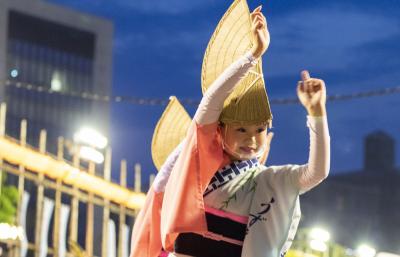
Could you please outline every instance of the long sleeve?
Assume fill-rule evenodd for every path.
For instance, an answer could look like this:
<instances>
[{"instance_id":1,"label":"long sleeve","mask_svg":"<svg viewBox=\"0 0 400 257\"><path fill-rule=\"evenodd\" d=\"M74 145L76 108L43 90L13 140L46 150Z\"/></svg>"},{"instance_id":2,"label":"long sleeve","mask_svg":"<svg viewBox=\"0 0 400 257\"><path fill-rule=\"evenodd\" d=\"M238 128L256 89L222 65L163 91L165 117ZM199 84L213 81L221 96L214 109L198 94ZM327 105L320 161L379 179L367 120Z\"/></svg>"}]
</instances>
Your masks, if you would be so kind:
<instances>
[{"instance_id":1,"label":"long sleeve","mask_svg":"<svg viewBox=\"0 0 400 257\"><path fill-rule=\"evenodd\" d=\"M147 194L145 204L138 216L134 224L131 242L131 257L159 257L162 247L160 232L161 209L163 198L163 193L165 189L165 186L169 178L170 174L181 151L184 141L180 143L168 157L165 162L161 167L152 186Z\"/></svg>"},{"instance_id":2,"label":"long sleeve","mask_svg":"<svg viewBox=\"0 0 400 257\"><path fill-rule=\"evenodd\" d=\"M166 183L167 183L170 176L172 170L177 160L182 149L183 145L185 141L182 141L173 151L167 158L164 163L161 167L156 177L152 186L153 187L155 192L164 192L165 190Z\"/></svg>"},{"instance_id":3,"label":"long sleeve","mask_svg":"<svg viewBox=\"0 0 400 257\"><path fill-rule=\"evenodd\" d=\"M315 117L307 116L307 124L309 128L310 138L310 145L308 165L306 165L304 169L301 169L299 176L299 186L301 191L306 191L316 186L317 185L328 176L330 167L330 139L327 118L326 116L320 117Z\"/></svg>"},{"instance_id":4,"label":"long sleeve","mask_svg":"<svg viewBox=\"0 0 400 257\"><path fill-rule=\"evenodd\" d=\"M161 212L161 234L162 244L165 250L169 251L173 251L176 238L180 233L190 231L194 233L203 233L207 232L203 194L209 182L217 169L220 168L224 161L224 157L219 135L217 134L218 120L225 100L229 95L237 84L257 62L249 51L227 68L216 80L207 91L200 104L193 121L186 135L185 142L169 176L168 182L166 183Z\"/></svg>"},{"instance_id":5,"label":"long sleeve","mask_svg":"<svg viewBox=\"0 0 400 257\"><path fill-rule=\"evenodd\" d=\"M218 121L220 115L222 111L224 102L233 90L235 86L247 73L257 62L250 51L229 66L213 83L206 92L203 97L198 108L194 117L197 124L202 125L210 124Z\"/></svg>"}]
</instances>

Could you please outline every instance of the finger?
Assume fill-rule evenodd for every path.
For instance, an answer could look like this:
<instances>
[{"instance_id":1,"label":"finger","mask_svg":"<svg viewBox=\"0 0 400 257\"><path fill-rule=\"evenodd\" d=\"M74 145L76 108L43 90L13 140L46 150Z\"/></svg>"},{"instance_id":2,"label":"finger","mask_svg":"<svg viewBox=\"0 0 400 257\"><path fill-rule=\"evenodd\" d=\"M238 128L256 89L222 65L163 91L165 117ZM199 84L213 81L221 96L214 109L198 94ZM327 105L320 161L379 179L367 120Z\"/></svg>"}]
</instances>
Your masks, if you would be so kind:
<instances>
[{"instance_id":1,"label":"finger","mask_svg":"<svg viewBox=\"0 0 400 257\"><path fill-rule=\"evenodd\" d=\"M268 23L265 16L263 14L262 17L264 21L266 26L268 25Z\"/></svg>"},{"instance_id":2,"label":"finger","mask_svg":"<svg viewBox=\"0 0 400 257\"><path fill-rule=\"evenodd\" d=\"M304 93L303 86L303 81L299 81L297 84L297 89L296 87L297 95L300 95Z\"/></svg>"},{"instance_id":3,"label":"finger","mask_svg":"<svg viewBox=\"0 0 400 257\"><path fill-rule=\"evenodd\" d=\"M310 79L310 75L308 71L307 70L303 70L301 73L301 77L303 81L305 81L309 79Z\"/></svg>"},{"instance_id":4,"label":"finger","mask_svg":"<svg viewBox=\"0 0 400 257\"><path fill-rule=\"evenodd\" d=\"M253 16L262 14L259 10L258 12L256 8L251 14L251 16Z\"/></svg>"},{"instance_id":5,"label":"finger","mask_svg":"<svg viewBox=\"0 0 400 257\"><path fill-rule=\"evenodd\" d=\"M305 82L304 81L304 85L303 89L305 89L302 91L308 94L309 92L309 84Z\"/></svg>"},{"instance_id":6,"label":"finger","mask_svg":"<svg viewBox=\"0 0 400 257\"><path fill-rule=\"evenodd\" d=\"M298 91L300 92L304 92L304 82L302 81L298 81L297 86Z\"/></svg>"},{"instance_id":7,"label":"finger","mask_svg":"<svg viewBox=\"0 0 400 257\"><path fill-rule=\"evenodd\" d=\"M318 79L311 78L310 81L311 84L314 92L316 92L323 89L323 86L324 82L322 80Z\"/></svg>"},{"instance_id":8,"label":"finger","mask_svg":"<svg viewBox=\"0 0 400 257\"><path fill-rule=\"evenodd\" d=\"M261 27L262 29L262 24L261 24L257 22L252 25L252 30L258 31Z\"/></svg>"},{"instance_id":9,"label":"finger","mask_svg":"<svg viewBox=\"0 0 400 257\"><path fill-rule=\"evenodd\" d=\"M260 12L255 12L250 15L253 17L257 17L255 16L263 17L263 14Z\"/></svg>"},{"instance_id":10,"label":"finger","mask_svg":"<svg viewBox=\"0 0 400 257\"><path fill-rule=\"evenodd\" d=\"M254 26L252 27L257 26L255 25L261 21L256 20L255 18L252 22L252 26Z\"/></svg>"},{"instance_id":11,"label":"finger","mask_svg":"<svg viewBox=\"0 0 400 257\"><path fill-rule=\"evenodd\" d=\"M252 13L251 15L251 19L253 20L257 18L261 19L262 20L266 23L267 23L266 18L261 12L255 12L257 13Z\"/></svg>"},{"instance_id":12,"label":"finger","mask_svg":"<svg viewBox=\"0 0 400 257\"><path fill-rule=\"evenodd\" d=\"M259 9L258 11L257 7L251 14L251 18L252 17L261 13Z\"/></svg>"},{"instance_id":13,"label":"finger","mask_svg":"<svg viewBox=\"0 0 400 257\"><path fill-rule=\"evenodd\" d=\"M315 92L319 91L321 87L321 84L318 82L320 81L314 80L312 82L312 91Z\"/></svg>"},{"instance_id":14,"label":"finger","mask_svg":"<svg viewBox=\"0 0 400 257\"><path fill-rule=\"evenodd\" d=\"M265 19L260 15L255 15L253 16L252 17L252 21L261 21L265 23Z\"/></svg>"},{"instance_id":15,"label":"finger","mask_svg":"<svg viewBox=\"0 0 400 257\"><path fill-rule=\"evenodd\" d=\"M260 26L265 26L265 24L263 20L261 19L257 19L253 22L258 23L259 23Z\"/></svg>"},{"instance_id":16,"label":"finger","mask_svg":"<svg viewBox=\"0 0 400 257\"><path fill-rule=\"evenodd\" d=\"M314 92L315 80L311 79L308 81L308 84L310 92Z\"/></svg>"},{"instance_id":17,"label":"finger","mask_svg":"<svg viewBox=\"0 0 400 257\"><path fill-rule=\"evenodd\" d=\"M317 81L320 86L321 84L321 88L324 88L325 84L324 80L320 79L316 79L316 81Z\"/></svg>"},{"instance_id":18,"label":"finger","mask_svg":"<svg viewBox=\"0 0 400 257\"><path fill-rule=\"evenodd\" d=\"M260 16L255 16L255 18L256 20L262 22L263 23L266 21Z\"/></svg>"},{"instance_id":19,"label":"finger","mask_svg":"<svg viewBox=\"0 0 400 257\"><path fill-rule=\"evenodd\" d=\"M258 12L260 12L262 9L262 5L259 6L253 10L253 13Z\"/></svg>"},{"instance_id":20,"label":"finger","mask_svg":"<svg viewBox=\"0 0 400 257\"><path fill-rule=\"evenodd\" d=\"M254 28L259 29L260 29L264 26L262 22L258 21L254 23L253 26Z\"/></svg>"},{"instance_id":21,"label":"finger","mask_svg":"<svg viewBox=\"0 0 400 257\"><path fill-rule=\"evenodd\" d=\"M257 20L264 21L264 18L260 15L254 15L253 17L252 15L252 20Z\"/></svg>"},{"instance_id":22,"label":"finger","mask_svg":"<svg viewBox=\"0 0 400 257\"><path fill-rule=\"evenodd\" d=\"M313 92L314 94L314 89L312 84L310 83L308 86L308 93L310 96Z\"/></svg>"}]
</instances>

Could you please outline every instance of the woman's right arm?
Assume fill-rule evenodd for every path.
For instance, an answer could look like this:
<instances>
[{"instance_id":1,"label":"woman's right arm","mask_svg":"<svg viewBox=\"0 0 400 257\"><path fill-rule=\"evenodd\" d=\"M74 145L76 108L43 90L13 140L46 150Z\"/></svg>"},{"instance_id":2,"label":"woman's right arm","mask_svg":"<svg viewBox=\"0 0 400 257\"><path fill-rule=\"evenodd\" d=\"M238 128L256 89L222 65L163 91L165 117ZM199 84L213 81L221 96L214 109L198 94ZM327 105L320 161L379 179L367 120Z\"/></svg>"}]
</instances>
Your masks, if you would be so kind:
<instances>
[{"instance_id":1,"label":"woman's right arm","mask_svg":"<svg viewBox=\"0 0 400 257\"><path fill-rule=\"evenodd\" d=\"M257 59L261 57L268 48L270 40L265 17L261 12L261 6L255 9L251 15L252 21L252 31L255 38L253 48L243 56L228 67L213 83L205 93L195 114L194 119L198 125L205 125L217 122L222 111L225 99L227 98L241 79L246 76L247 72L257 63Z\"/></svg>"},{"instance_id":2,"label":"woman's right arm","mask_svg":"<svg viewBox=\"0 0 400 257\"><path fill-rule=\"evenodd\" d=\"M243 56L232 64L214 81L210 87L206 92L203 97L195 114L194 119L198 125L203 125L210 124L218 121L220 115L222 111L224 102L225 100L230 94L234 89L235 85L244 77L245 77L248 71L256 64L256 60L253 55L251 51L249 51Z\"/></svg>"}]
</instances>

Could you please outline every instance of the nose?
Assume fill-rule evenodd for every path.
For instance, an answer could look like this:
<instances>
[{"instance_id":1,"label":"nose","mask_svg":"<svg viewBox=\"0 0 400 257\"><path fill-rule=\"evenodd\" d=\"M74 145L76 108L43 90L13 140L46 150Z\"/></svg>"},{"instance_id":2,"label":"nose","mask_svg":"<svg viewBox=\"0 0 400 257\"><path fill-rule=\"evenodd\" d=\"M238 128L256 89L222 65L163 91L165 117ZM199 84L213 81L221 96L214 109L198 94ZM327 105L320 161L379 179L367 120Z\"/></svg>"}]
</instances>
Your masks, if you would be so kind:
<instances>
[{"instance_id":1,"label":"nose","mask_svg":"<svg viewBox=\"0 0 400 257\"><path fill-rule=\"evenodd\" d=\"M255 135L251 134L250 136L249 134L246 140L247 143L252 143L250 144L256 143L256 139Z\"/></svg>"}]
</instances>

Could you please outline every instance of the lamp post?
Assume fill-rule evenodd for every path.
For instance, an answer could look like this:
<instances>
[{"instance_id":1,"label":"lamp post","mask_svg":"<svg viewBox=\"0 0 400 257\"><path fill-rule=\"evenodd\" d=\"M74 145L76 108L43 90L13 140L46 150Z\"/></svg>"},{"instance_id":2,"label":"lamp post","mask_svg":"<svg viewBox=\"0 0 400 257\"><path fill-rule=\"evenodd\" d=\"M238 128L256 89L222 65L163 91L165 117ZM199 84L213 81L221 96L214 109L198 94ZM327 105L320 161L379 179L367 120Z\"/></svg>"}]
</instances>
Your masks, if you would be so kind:
<instances>
[{"instance_id":1,"label":"lamp post","mask_svg":"<svg viewBox=\"0 0 400 257\"><path fill-rule=\"evenodd\" d=\"M0 223L0 256L14 256L14 252L15 248L18 243L18 241L23 239L24 235L24 232L22 227L13 225L6 223Z\"/></svg>"},{"instance_id":2,"label":"lamp post","mask_svg":"<svg viewBox=\"0 0 400 257\"><path fill-rule=\"evenodd\" d=\"M376 249L367 244L361 244L356 250L356 256L359 257L374 257L376 254Z\"/></svg>"},{"instance_id":3,"label":"lamp post","mask_svg":"<svg viewBox=\"0 0 400 257\"><path fill-rule=\"evenodd\" d=\"M312 228L308 236L309 238L309 244L311 249L322 253L324 257L328 257L329 255L329 250L328 243L330 239L330 234L327 230L320 228L314 227L316 228Z\"/></svg>"},{"instance_id":4,"label":"lamp post","mask_svg":"<svg viewBox=\"0 0 400 257\"><path fill-rule=\"evenodd\" d=\"M108 142L107 138L100 133L94 129L88 127L84 127L77 131L74 135L73 139L74 143L74 147L73 151L78 151L79 157L88 161L93 162L97 164L100 164L104 162L104 155L100 150L104 149L107 146Z\"/></svg>"}]
</instances>

